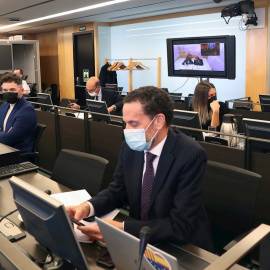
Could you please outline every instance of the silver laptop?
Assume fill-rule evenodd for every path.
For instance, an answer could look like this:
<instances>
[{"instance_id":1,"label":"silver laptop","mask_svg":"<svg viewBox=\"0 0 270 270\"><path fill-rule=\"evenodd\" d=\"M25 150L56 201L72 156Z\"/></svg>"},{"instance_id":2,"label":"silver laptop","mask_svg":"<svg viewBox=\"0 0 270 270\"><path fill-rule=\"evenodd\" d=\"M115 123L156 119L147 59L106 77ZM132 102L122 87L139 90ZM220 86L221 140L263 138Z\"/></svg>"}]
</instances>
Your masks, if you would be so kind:
<instances>
[{"instance_id":1,"label":"silver laptop","mask_svg":"<svg viewBox=\"0 0 270 270\"><path fill-rule=\"evenodd\" d=\"M104 239L112 259L117 270L128 270L137 269L137 264L139 253L140 240L130 234L118 229L96 217L95 219L99 227ZM161 250L153 246L148 244L146 248L142 262L141 269L150 270L156 269L169 270L185 270L184 268L180 267L176 258Z\"/></svg>"}]
</instances>

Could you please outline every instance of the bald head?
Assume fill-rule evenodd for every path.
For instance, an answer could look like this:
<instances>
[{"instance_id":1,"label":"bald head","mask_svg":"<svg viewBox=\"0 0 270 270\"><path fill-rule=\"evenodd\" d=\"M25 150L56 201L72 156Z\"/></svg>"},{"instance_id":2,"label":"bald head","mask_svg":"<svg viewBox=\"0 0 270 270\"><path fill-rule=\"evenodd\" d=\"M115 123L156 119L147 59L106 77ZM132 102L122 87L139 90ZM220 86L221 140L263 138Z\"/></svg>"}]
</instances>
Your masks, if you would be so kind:
<instances>
[{"instance_id":1,"label":"bald head","mask_svg":"<svg viewBox=\"0 0 270 270\"><path fill-rule=\"evenodd\" d=\"M98 78L96 77L93 77L89 78L89 79L86 84L86 88L89 94L95 92L97 93L95 94L98 94L101 88L100 86L100 82Z\"/></svg>"}]
</instances>

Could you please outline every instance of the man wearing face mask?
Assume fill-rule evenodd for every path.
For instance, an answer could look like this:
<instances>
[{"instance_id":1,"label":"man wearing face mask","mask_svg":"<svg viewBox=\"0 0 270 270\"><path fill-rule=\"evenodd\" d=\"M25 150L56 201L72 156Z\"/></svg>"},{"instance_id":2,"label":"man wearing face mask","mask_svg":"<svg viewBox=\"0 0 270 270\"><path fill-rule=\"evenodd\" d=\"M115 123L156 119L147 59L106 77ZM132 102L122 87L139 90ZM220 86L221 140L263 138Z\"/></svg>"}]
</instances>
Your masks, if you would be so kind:
<instances>
[{"instance_id":1,"label":"man wearing face mask","mask_svg":"<svg viewBox=\"0 0 270 270\"><path fill-rule=\"evenodd\" d=\"M36 113L34 109L30 103L24 99L23 94L24 90L22 87L22 82L21 78L17 75L13 73L8 73L3 75L0 81L3 93L3 98L5 101L0 107L0 143L8 145L20 150L22 152L31 152L33 148L35 137L37 122Z\"/></svg>"},{"instance_id":2,"label":"man wearing face mask","mask_svg":"<svg viewBox=\"0 0 270 270\"><path fill-rule=\"evenodd\" d=\"M152 231L151 242L167 241L172 242L188 242L213 252L212 240L207 218L202 201L203 176L206 163L206 153L197 142L180 132L169 129L173 116L173 104L167 92L155 87L142 87L128 94L124 99L123 116L126 126L124 132L125 138L120 153L118 164L115 171L114 180L107 189L103 190L89 201L78 206L67 207L68 214L76 220L80 220L88 216L101 216L125 204L130 206L129 215L135 220L122 222L107 221L113 225L139 238L140 231L143 226L149 226ZM79 230L90 237L99 240L104 240L97 226L78 226Z\"/></svg>"},{"instance_id":3,"label":"man wearing face mask","mask_svg":"<svg viewBox=\"0 0 270 270\"><path fill-rule=\"evenodd\" d=\"M111 113L112 111L116 111L122 109L123 105L123 100L121 96L119 96L117 92L113 91L106 90L101 88L99 79L96 77L92 77L87 81L86 86L86 90L88 97L86 98L95 100L104 101L106 102L108 108L108 112ZM75 109L79 109L83 110L87 108L87 106L80 106L75 103L71 103L71 108Z\"/></svg>"}]
</instances>

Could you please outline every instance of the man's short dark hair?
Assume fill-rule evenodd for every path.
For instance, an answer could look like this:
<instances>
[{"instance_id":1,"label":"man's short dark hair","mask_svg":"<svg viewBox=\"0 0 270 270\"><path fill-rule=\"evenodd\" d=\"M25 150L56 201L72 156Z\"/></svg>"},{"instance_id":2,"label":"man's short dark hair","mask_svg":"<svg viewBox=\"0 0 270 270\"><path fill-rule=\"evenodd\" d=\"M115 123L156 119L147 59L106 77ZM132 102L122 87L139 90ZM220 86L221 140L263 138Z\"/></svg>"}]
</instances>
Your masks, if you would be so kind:
<instances>
[{"instance_id":1,"label":"man's short dark hair","mask_svg":"<svg viewBox=\"0 0 270 270\"><path fill-rule=\"evenodd\" d=\"M18 68L13 71L18 70L19 70L20 74L23 75L23 70Z\"/></svg>"},{"instance_id":2,"label":"man's short dark hair","mask_svg":"<svg viewBox=\"0 0 270 270\"><path fill-rule=\"evenodd\" d=\"M139 101L142 105L144 113L152 117L160 113L164 114L166 119L166 124L168 127L171 123L173 118L173 105L170 97L168 93L161 89L153 86L145 86L133 91L127 95L124 99L124 104Z\"/></svg>"},{"instance_id":3,"label":"man's short dark hair","mask_svg":"<svg viewBox=\"0 0 270 270\"><path fill-rule=\"evenodd\" d=\"M4 83L9 83L13 82L17 84L18 85L22 85L22 81L21 77L16 74L12 73L8 73L4 75L3 75L0 80L0 85L2 85Z\"/></svg>"}]
</instances>

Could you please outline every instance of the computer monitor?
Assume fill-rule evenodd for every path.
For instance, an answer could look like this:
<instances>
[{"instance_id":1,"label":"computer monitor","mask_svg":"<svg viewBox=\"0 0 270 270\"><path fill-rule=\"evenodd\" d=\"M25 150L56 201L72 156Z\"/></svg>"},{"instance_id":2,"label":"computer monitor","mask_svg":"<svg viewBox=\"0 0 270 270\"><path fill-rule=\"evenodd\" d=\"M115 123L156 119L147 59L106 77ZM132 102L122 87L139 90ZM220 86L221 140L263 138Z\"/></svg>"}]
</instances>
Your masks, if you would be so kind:
<instances>
[{"instance_id":1,"label":"computer monitor","mask_svg":"<svg viewBox=\"0 0 270 270\"><path fill-rule=\"evenodd\" d=\"M1 234L0 235L0 270L27 270L31 269L32 270L40 270L40 268L23 253L14 243L12 243L6 238Z\"/></svg>"},{"instance_id":2,"label":"computer monitor","mask_svg":"<svg viewBox=\"0 0 270 270\"><path fill-rule=\"evenodd\" d=\"M261 107L262 112L270 112L270 95L260 94L259 95L259 96ZM263 104L265 105L262 105Z\"/></svg>"},{"instance_id":3,"label":"computer monitor","mask_svg":"<svg viewBox=\"0 0 270 270\"><path fill-rule=\"evenodd\" d=\"M263 139L268 139L269 141L270 135L270 121L259 120L255 119L243 118L243 124L245 136L250 137L260 138ZM264 153L269 153L270 151L270 143L264 142L255 141L255 140L250 141L248 140L250 142L250 146L252 150Z\"/></svg>"},{"instance_id":4,"label":"computer monitor","mask_svg":"<svg viewBox=\"0 0 270 270\"><path fill-rule=\"evenodd\" d=\"M94 121L99 121L99 122L103 121L109 123L111 122L111 118L108 112L107 106L105 101L100 101L88 99L86 99L86 104L88 108L91 113L92 117ZM93 112L99 113L101 114L96 114ZM101 115L102 114L104 115Z\"/></svg>"},{"instance_id":5,"label":"computer monitor","mask_svg":"<svg viewBox=\"0 0 270 270\"><path fill-rule=\"evenodd\" d=\"M187 111L183 110L174 110L173 122L173 125L188 127L194 128L201 129L201 125L199 119L198 113L196 112ZM202 132L198 131L191 130L185 129L179 129L185 134L197 140L204 141Z\"/></svg>"},{"instance_id":6,"label":"computer monitor","mask_svg":"<svg viewBox=\"0 0 270 270\"><path fill-rule=\"evenodd\" d=\"M51 98L51 95L50 94L42 93L37 93L37 97L38 103L46 104L49 105L53 105ZM47 106L43 106L41 105L40 107L42 111L50 110L52 107Z\"/></svg>"},{"instance_id":7,"label":"computer monitor","mask_svg":"<svg viewBox=\"0 0 270 270\"><path fill-rule=\"evenodd\" d=\"M14 201L22 217L25 226L27 230L36 240L53 254L55 254L64 260L65 263L69 262L74 267L81 270L85 270L89 269L81 248L76 238L70 221L64 206L62 203L40 190L18 178L13 176L9 181L12 188Z\"/></svg>"},{"instance_id":8,"label":"computer monitor","mask_svg":"<svg viewBox=\"0 0 270 270\"><path fill-rule=\"evenodd\" d=\"M70 103L76 103L76 104L78 103L78 99L72 99L62 98L62 99L59 105L61 107L70 107Z\"/></svg>"},{"instance_id":9,"label":"computer monitor","mask_svg":"<svg viewBox=\"0 0 270 270\"><path fill-rule=\"evenodd\" d=\"M118 85L117 84L113 84L105 83L105 87L108 88L116 88L117 91Z\"/></svg>"},{"instance_id":10,"label":"computer monitor","mask_svg":"<svg viewBox=\"0 0 270 270\"><path fill-rule=\"evenodd\" d=\"M181 102L182 93L169 93L170 96L172 100L172 102Z\"/></svg>"}]
</instances>

